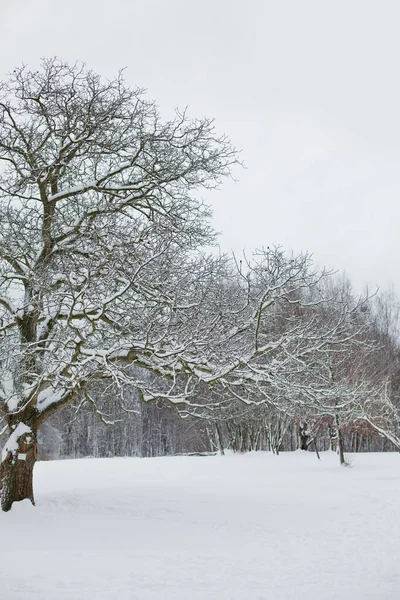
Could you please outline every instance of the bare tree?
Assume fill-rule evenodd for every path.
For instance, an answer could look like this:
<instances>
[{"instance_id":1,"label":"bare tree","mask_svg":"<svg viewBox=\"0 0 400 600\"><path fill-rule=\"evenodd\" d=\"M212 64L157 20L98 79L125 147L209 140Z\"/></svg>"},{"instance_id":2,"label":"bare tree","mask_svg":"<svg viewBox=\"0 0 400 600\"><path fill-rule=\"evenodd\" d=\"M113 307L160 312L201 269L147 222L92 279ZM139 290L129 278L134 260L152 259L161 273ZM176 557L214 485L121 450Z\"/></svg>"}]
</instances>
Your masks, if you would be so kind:
<instances>
[{"instance_id":1,"label":"bare tree","mask_svg":"<svg viewBox=\"0 0 400 600\"><path fill-rule=\"evenodd\" d=\"M360 369L363 376L364 386L363 393L358 395L356 407L356 417L361 424L366 424L373 431L381 437L389 441L392 446L400 451L400 405L399 401L400 383L399 314L400 315L399 301L392 289L376 297L370 308L373 327L374 336L377 341L374 351L365 356Z\"/></svg>"},{"instance_id":2,"label":"bare tree","mask_svg":"<svg viewBox=\"0 0 400 600\"><path fill-rule=\"evenodd\" d=\"M223 423L227 445L236 450L248 450L260 447L261 434L266 437L268 447L278 450L290 420L313 422L308 441L316 446L315 439L321 421L329 422L336 441L342 464L344 463L342 428L356 418L356 409L365 378L359 367L374 347L373 340L368 338L369 322L364 316L367 299L355 298L348 287L332 278L330 273L315 271L310 255L288 255L278 248L268 248L258 252L253 260L236 261L239 277L223 287L226 295L225 303L231 310L224 310L224 319L230 326L221 338L221 345L213 344L214 357L218 349L224 358L215 362L220 365L206 380L213 385L213 391L196 389L196 398L204 397L195 410L206 419L211 409L210 421Z\"/></svg>"},{"instance_id":3,"label":"bare tree","mask_svg":"<svg viewBox=\"0 0 400 600\"><path fill-rule=\"evenodd\" d=\"M80 395L87 394L91 382L106 378L121 386L127 376L122 364L135 364L162 377L174 377L175 372L192 369L192 361L199 360L213 317L202 323L195 317L205 295L210 294L221 260L195 257L194 250L214 240L208 222L209 210L192 194L195 190L216 187L238 160L227 138L218 136L210 119L192 120L178 111L174 120L162 123L155 105L144 98L142 90L128 88L121 73L112 81L105 81L82 65L69 65L55 59L43 61L41 70L35 73L24 67L16 69L0 88L0 199L1 221L0 244L1 370L0 409L9 437L3 449L1 469L2 508L7 511L15 500L33 499L32 475L37 453L37 430L48 417Z\"/></svg>"}]
</instances>

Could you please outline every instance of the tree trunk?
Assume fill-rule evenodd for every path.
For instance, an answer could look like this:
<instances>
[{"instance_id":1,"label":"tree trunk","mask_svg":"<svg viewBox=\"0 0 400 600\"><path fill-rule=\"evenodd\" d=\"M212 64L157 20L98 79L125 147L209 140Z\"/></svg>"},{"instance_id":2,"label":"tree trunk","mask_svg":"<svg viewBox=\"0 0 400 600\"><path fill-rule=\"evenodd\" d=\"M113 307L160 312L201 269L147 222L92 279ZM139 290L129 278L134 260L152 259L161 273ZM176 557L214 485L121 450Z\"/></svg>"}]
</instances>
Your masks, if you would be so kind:
<instances>
[{"instance_id":1,"label":"tree trunk","mask_svg":"<svg viewBox=\"0 0 400 600\"><path fill-rule=\"evenodd\" d=\"M346 463L344 455L343 442L342 435L339 429L338 434L338 452L340 461L340 465L344 465Z\"/></svg>"},{"instance_id":2,"label":"tree trunk","mask_svg":"<svg viewBox=\"0 0 400 600\"><path fill-rule=\"evenodd\" d=\"M0 468L0 477L1 507L3 511L7 511L11 509L13 502L28 499L34 504L33 483L33 471L37 456L37 441L36 432L24 423L20 423L13 426L11 434L2 451L2 460Z\"/></svg>"},{"instance_id":3,"label":"tree trunk","mask_svg":"<svg viewBox=\"0 0 400 600\"><path fill-rule=\"evenodd\" d=\"M314 448L317 456L317 459L320 460L320 457L317 445L317 438L315 437L311 440L310 444L312 443L314 444Z\"/></svg>"},{"instance_id":4,"label":"tree trunk","mask_svg":"<svg viewBox=\"0 0 400 600\"><path fill-rule=\"evenodd\" d=\"M223 438L220 427L218 423L215 423L215 427L216 437L218 445L219 450L221 455L225 455L224 448Z\"/></svg>"},{"instance_id":5,"label":"tree trunk","mask_svg":"<svg viewBox=\"0 0 400 600\"><path fill-rule=\"evenodd\" d=\"M308 450L309 442L309 438L310 438L307 427L307 423L303 422L302 421L299 425L299 427L300 449L306 451Z\"/></svg>"},{"instance_id":6,"label":"tree trunk","mask_svg":"<svg viewBox=\"0 0 400 600\"><path fill-rule=\"evenodd\" d=\"M341 465L345 465L346 463L344 455L343 440L342 434L340 429L338 416L336 414L335 417L335 424L337 443L337 452L339 456L340 464Z\"/></svg>"}]
</instances>

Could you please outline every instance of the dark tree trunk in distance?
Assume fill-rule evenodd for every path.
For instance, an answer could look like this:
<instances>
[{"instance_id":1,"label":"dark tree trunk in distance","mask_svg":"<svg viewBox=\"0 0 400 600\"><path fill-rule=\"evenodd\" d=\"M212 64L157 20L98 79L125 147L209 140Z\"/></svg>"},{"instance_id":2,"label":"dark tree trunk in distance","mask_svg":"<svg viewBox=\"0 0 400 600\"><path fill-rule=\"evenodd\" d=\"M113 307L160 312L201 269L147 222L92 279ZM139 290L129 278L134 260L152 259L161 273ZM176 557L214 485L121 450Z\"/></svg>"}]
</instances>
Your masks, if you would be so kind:
<instances>
[{"instance_id":1,"label":"dark tree trunk in distance","mask_svg":"<svg viewBox=\"0 0 400 600\"><path fill-rule=\"evenodd\" d=\"M309 440L310 436L309 436L307 427L307 423L303 422L302 421L299 425L299 427L300 449L303 450L307 451L308 450Z\"/></svg>"},{"instance_id":2,"label":"dark tree trunk in distance","mask_svg":"<svg viewBox=\"0 0 400 600\"><path fill-rule=\"evenodd\" d=\"M339 424L339 419L336 413L335 418L335 419L334 418L336 432L337 448L337 452L339 456L340 464L341 465L345 465L346 463L344 455L344 448L342 432L341 432Z\"/></svg>"}]
</instances>

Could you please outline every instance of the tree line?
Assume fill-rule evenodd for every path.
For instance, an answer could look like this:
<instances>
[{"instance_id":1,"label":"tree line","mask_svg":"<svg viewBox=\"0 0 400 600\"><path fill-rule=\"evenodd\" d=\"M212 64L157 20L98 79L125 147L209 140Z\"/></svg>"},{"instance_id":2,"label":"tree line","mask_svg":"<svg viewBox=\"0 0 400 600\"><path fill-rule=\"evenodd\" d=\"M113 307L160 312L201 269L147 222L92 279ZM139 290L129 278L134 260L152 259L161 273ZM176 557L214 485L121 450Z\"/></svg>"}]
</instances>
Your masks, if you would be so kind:
<instances>
[{"instance_id":1,"label":"tree line","mask_svg":"<svg viewBox=\"0 0 400 600\"><path fill-rule=\"evenodd\" d=\"M397 446L393 444L392 435L398 438L397 400L400 377L400 356L398 344L398 331L400 312L400 304L393 291L374 295L364 304L363 317L368 324L369 350L374 355L365 357L375 366L362 365L362 378L368 371L371 388L380 384L383 397L390 392L391 402L390 411L384 416L375 410L373 427L357 400L342 408L314 405L310 402L279 400L274 404L265 401L251 406L232 399L227 407L216 403L211 410L205 408L191 413L159 400L143 403L134 387L125 394L125 410L120 403L115 389L92 391L97 396L95 403L79 403L66 409L50 419L41 439L42 451L38 458L79 458L84 457L139 456L143 457L193 453L200 454L267 450L276 453L301 449L318 453L327 450L339 450L339 433L344 453L393 451ZM349 294L350 285L349 281L336 279L335 286L345 288ZM350 368L354 368L354 357L350 352L346 359ZM339 432L335 421L335 409L338 414Z\"/></svg>"}]
</instances>

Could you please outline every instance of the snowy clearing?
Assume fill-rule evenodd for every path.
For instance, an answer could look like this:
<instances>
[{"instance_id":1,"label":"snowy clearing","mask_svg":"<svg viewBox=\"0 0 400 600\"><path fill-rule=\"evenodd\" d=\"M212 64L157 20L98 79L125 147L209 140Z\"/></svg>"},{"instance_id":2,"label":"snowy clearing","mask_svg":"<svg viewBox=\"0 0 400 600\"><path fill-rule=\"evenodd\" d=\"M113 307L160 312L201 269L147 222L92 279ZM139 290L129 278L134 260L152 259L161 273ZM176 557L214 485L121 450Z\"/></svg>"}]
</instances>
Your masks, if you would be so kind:
<instances>
[{"instance_id":1,"label":"snowy clearing","mask_svg":"<svg viewBox=\"0 0 400 600\"><path fill-rule=\"evenodd\" d=\"M39 463L36 467L36 509L26 501L15 504L11 512L0 514L1 547L0 598L7 600L148 600L247 599L269 600L360 599L394 600L400 597L400 456L396 454L358 454L352 456L352 468L340 468L336 454L323 452L320 463L312 453L297 452L275 456L263 453L217 457L175 457L144 459L93 459Z\"/></svg>"}]
</instances>

